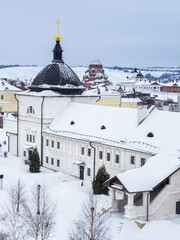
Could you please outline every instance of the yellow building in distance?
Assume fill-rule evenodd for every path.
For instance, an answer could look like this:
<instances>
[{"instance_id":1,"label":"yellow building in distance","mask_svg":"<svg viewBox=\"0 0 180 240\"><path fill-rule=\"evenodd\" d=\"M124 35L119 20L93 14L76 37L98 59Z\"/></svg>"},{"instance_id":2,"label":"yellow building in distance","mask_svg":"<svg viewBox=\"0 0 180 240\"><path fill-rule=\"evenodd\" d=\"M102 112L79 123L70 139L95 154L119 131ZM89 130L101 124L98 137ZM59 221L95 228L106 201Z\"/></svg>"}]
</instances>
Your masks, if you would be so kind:
<instances>
[{"instance_id":1,"label":"yellow building in distance","mask_svg":"<svg viewBox=\"0 0 180 240\"><path fill-rule=\"evenodd\" d=\"M134 108L138 108L142 103L142 101L138 98L123 98L119 95L109 95L105 96L101 96L97 98L96 104L98 105L111 106L117 107Z\"/></svg>"},{"instance_id":2,"label":"yellow building in distance","mask_svg":"<svg viewBox=\"0 0 180 240\"><path fill-rule=\"evenodd\" d=\"M4 113L8 112L10 113L17 112L17 101L15 96L17 92L20 92L21 90L11 85L5 80L0 79L0 113L4 112Z\"/></svg>"}]
</instances>

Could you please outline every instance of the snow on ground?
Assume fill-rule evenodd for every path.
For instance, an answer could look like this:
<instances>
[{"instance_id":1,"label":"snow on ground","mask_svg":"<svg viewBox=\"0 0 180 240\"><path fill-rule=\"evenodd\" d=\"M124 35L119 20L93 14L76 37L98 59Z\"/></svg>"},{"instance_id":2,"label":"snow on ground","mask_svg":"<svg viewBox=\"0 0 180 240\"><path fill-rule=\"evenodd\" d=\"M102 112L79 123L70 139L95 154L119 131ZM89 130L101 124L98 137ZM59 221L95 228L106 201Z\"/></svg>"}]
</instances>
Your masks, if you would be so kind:
<instances>
[{"instance_id":1,"label":"snow on ground","mask_svg":"<svg viewBox=\"0 0 180 240\"><path fill-rule=\"evenodd\" d=\"M15 183L20 178L26 185L29 190L33 189L39 184L47 186L48 193L52 201L56 203L56 227L54 235L50 240L55 240L59 239L64 240L68 240L68 234L73 227L76 220L80 218L81 214L81 208L83 201L85 201L91 189L91 183L88 181L84 181L84 186L81 186L81 181L66 174L59 172L54 172L44 168L42 168L41 173L29 173L28 168L21 159L9 154L7 159L0 156L0 173L4 175L3 189L0 193L0 205L5 203L7 195L7 191L11 185ZM169 219L158 220L147 223L143 229L139 229L133 221L124 220L123 215L119 213L117 214L112 214L109 223L111 235L111 240L150 240L154 239L163 240L179 240L180 218L178 215L167 218ZM109 197L102 195L98 197L99 207L103 207ZM7 138L6 134L6 129L0 129L0 143L2 144ZM3 145L3 151L7 150L7 145Z\"/></svg>"},{"instance_id":2,"label":"snow on ground","mask_svg":"<svg viewBox=\"0 0 180 240\"><path fill-rule=\"evenodd\" d=\"M30 83L42 69L44 67L40 66L35 66L33 67L12 67L0 69L0 78L18 79ZM122 69L123 70L121 70L105 68L104 69L109 81L112 82L112 87L113 87L123 81L127 81L127 75L129 79L133 76L133 73L130 71L127 72ZM179 70L180 69L176 69L172 68L168 69L160 68L155 70L151 68L146 68L148 69L143 69L142 73L145 75L150 74L154 77L161 77L164 73L171 74L177 74ZM81 66L82 67L72 67L73 71L77 74L81 81L82 81L84 73L88 68L89 67L85 67Z\"/></svg>"}]
</instances>

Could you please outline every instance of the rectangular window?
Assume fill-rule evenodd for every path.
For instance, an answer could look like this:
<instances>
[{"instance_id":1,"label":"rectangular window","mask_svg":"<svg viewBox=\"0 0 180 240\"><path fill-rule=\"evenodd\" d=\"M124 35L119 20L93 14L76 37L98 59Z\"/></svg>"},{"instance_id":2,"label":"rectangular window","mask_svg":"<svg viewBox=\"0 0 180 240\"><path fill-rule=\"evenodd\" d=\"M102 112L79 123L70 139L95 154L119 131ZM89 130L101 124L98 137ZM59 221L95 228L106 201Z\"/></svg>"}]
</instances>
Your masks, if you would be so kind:
<instances>
[{"instance_id":1,"label":"rectangular window","mask_svg":"<svg viewBox=\"0 0 180 240\"><path fill-rule=\"evenodd\" d=\"M133 166L135 163L135 156L131 156L131 162L130 162Z\"/></svg>"},{"instance_id":2,"label":"rectangular window","mask_svg":"<svg viewBox=\"0 0 180 240\"><path fill-rule=\"evenodd\" d=\"M107 153L107 161L110 161L110 153Z\"/></svg>"},{"instance_id":3,"label":"rectangular window","mask_svg":"<svg viewBox=\"0 0 180 240\"><path fill-rule=\"evenodd\" d=\"M27 133L27 143L29 140L29 135Z\"/></svg>"},{"instance_id":4,"label":"rectangular window","mask_svg":"<svg viewBox=\"0 0 180 240\"><path fill-rule=\"evenodd\" d=\"M26 157L26 151L24 151L24 157Z\"/></svg>"},{"instance_id":5,"label":"rectangular window","mask_svg":"<svg viewBox=\"0 0 180 240\"><path fill-rule=\"evenodd\" d=\"M4 96L2 95L1 95L1 99L2 101Z\"/></svg>"},{"instance_id":6,"label":"rectangular window","mask_svg":"<svg viewBox=\"0 0 180 240\"><path fill-rule=\"evenodd\" d=\"M89 168L87 168L87 176L90 176L91 174L91 169Z\"/></svg>"},{"instance_id":7,"label":"rectangular window","mask_svg":"<svg viewBox=\"0 0 180 240\"><path fill-rule=\"evenodd\" d=\"M51 158L51 165L54 165L54 158Z\"/></svg>"},{"instance_id":8,"label":"rectangular window","mask_svg":"<svg viewBox=\"0 0 180 240\"><path fill-rule=\"evenodd\" d=\"M90 158L91 154L91 149L88 148L88 155Z\"/></svg>"},{"instance_id":9,"label":"rectangular window","mask_svg":"<svg viewBox=\"0 0 180 240\"><path fill-rule=\"evenodd\" d=\"M99 159L103 159L103 152L101 151L99 151Z\"/></svg>"},{"instance_id":10,"label":"rectangular window","mask_svg":"<svg viewBox=\"0 0 180 240\"><path fill-rule=\"evenodd\" d=\"M52 139L51 143L51 147L54 148L54 141Z\"/></svg>"},{"instance_id":11,"label":"rectangular window","mask_svg":"<svg viewBox=\"0 0 180 240\"><path fill-rule=\"evenodd\" d=\"M33 134L33 143L35 143L35 136Z\"/></svg>"},{"instance_id":12,"label":"rectangular window","mask_svg":"<svg viewBox=\"0 0 180 240\"><path fill-rule=\"evenodd\" d=\"M60 142L57 142L57 149L60 149Z\"/></svg>"},{"instance_id":13,"label":"rectangular window","mask_svg":"<svg viewBox=\"0 0 180 240\"><path fill-rule=\"evenodd\" d=\"M60 167L60 160L57 160L57 167Z\"/></svg>"},{"instance_id":14,"label":"rectangular window","mask_svg":"<svg viewBox=\"0 0 180 240\"><path fill-rule=\"evenodd\" d=\"M119 155L115 155L115 163L119 164Z\"/></svg>"},{"instance_id":15,"label":"rectangular window","mask_svg":"<svg viewBox=\"0 0 180 240\"><path fill-rule=\"evenodd\" d=\"M30 142L32 142L32 135L30 135Z\"/></svg>"},{"instance_id":16,"label":"rectangular window","mask_svg":"<svg viewBox=\"0 0 180 240\"><path fill-rule=\"evenodd\" d=\"M48 162L48 156L46 156L46 162L48 165L49 160Z\"/></svg>"},{"instance_id":17,"label":"rectangular window","mask_svg":"<svg viewBox=\"0 0 180 240\"><path fill-rule=\"evenodd\" d=\"M49 146L49 141L50 140L46 139L46 146Z\"/></svg>"},{"instance_id":18,"label":"rectangular window","mask_svg":"<svg viewBox=\"0 0 180 240\"><path fill-rule=\"evenodd\" d=\"M31 105L30 108L30 113L33 113L33 109Z\"/></svg>"},{"instance_id":19,"label":"rectangular window","mask_svg":"<svg viewBox=\"0 0 180 240\"><path fill-rule=\"evenodd\" d=\"M141 158L141 165L142 167L145 163L145 158Z\"/></svg>"},{"instance_id":20,"label":"rectangular window","mask_svg":"<svg viewBox=\"0 0 180 240\"><path fill-rule=\"evenodd\" d=\"M81 155L84 155L84 147L81 147Z\"/></svg>"}]
</instances>

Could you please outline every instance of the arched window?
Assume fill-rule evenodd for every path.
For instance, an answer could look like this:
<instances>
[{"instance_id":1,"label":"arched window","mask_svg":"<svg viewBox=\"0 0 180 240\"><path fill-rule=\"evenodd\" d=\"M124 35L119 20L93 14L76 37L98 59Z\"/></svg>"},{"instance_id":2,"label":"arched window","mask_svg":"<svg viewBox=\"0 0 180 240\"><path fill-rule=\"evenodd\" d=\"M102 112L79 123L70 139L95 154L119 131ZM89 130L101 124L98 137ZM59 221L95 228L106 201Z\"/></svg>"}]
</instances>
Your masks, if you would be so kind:
<instances>
[{"instance_id":1,"label":"arched window","mask_svg":"<svg viewBox=\"0 0 180 240\"><path fill-rule=\"evenodd\" d=\"M35 114L35 112L32 106L29 106L27 110L27 113L34 114Z\"/></svg>"}]
</instances>

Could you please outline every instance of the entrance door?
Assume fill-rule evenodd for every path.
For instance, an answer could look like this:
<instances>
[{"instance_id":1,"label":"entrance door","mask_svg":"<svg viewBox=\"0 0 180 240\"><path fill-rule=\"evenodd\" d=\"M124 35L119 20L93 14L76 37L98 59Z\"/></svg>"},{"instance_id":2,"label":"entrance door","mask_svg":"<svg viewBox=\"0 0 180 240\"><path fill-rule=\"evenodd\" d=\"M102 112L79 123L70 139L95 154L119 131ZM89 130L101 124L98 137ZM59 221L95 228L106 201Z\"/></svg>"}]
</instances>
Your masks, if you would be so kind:
<instances>
[{"instance_id":1,"label":"entrance door","mask_svg":"<svg viewBox=\"0 0 180 240\"><path fill-rule=\"evenodd\" d=\"M32 152L32 150L30 150L28 151L29 157L28 161L29 160L31 160Z\"/></svg>"},{"instance_id":2,"label":"entrance door","mask_svg":"<svg viewBox=\"0 0 180 240\"><path fill-rule=\"evenodd\" d=\"M80 166L80 179L83 180L84 180L84 166Z\"/></svg>"},{"instance_id":3,"label":"entrance door","mask_svg":"<svg viewBox=\"0 0 180 240\"><path fill-rule=\"evenodd\" d=\"M176 203L176 214L180 214L180 201L179 201L177 202Z\"/></svg>"}]
</instances>

